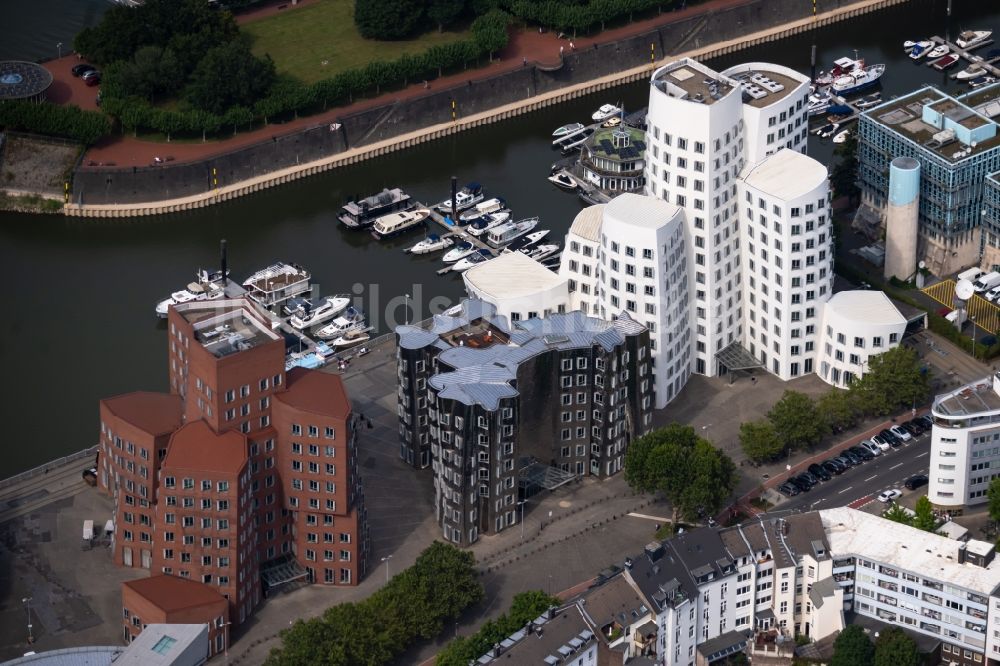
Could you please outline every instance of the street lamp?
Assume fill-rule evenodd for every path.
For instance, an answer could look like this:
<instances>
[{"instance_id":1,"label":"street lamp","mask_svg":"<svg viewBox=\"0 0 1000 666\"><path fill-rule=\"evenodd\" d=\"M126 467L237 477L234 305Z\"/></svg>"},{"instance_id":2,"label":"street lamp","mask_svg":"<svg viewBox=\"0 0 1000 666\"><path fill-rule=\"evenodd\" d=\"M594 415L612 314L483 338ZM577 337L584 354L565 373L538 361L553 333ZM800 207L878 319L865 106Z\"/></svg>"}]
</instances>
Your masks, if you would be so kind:
<instances>
[{"instance_id":1,"label":"street lamp","mask_svg":"<svg viewBox=\"0 0 1000 666\"><path fill-rule=\"evenodd\" d=\"M404 322L404 324L408 324L409 304L410 294L406 293L405 296Z\"/></svg>"},{"instance_id":2,"label":"street lamp","mask_svg":"<svg viewBox=\"0 0 1000 666\"><path fill-rule=\"evenodd\" d=\"M520 509L520 514L521 532L520 539L523 543L524 535L524 506L527 502L527 500L521 500L517 503Z\"/></svg>"},{"instance_id":3,"label":"street lamp","mask_svg":"<svg viewBox=\"0 0 1000 666\"><path fill-rule=\"evenodd\" d=\"M61 54L62 42L58 42L57 45L58 58L61 58Z\"/></svg>"},{"instance_id":4,"label":"street lamp","mask_svg":"<svg viewBox=\"0 0 1000 666\"><path fill-rule=\"evenodd\" d=\"M224 657L228 658L229 632L228 628L233 623L228 621L217 627L225 630L224 635Z\"/></svg>"},{"instance_id":5,"label":"street lamp","mask_svg":"<svg viewBox=\"0 0 1000 666\"><path fill-rule=\"evenodd\" d=\"M972 324L972 345L971 349L974 360L977 360L975 344L976 344L976 317L977 316L973 315L969 318Z\"/></svg>"},{"instance_id":6,"label":"street lamp","mask_svg":"<svg viewBox=\"0 0 1000 666\"><path fill-rule=\"evenodd\" d=\"M30 602L32 601L32 597L27 597L22 599L22 602L25 607L27 614L28 644L33 644L34 640L32 632L32 628L30 606Z\"/></svg>"},{"instance_id":7,"label":"street lamp","mask_svg":"<svg viewBox=\"0 0 1000 666\"><path fill-rule=\"evenodd\" d=\"M390 576L390 570L389 561L393 556L391 554L381 558L381 561L386 563L386 583L388 584Z\"/></svg>"}]
</instances>

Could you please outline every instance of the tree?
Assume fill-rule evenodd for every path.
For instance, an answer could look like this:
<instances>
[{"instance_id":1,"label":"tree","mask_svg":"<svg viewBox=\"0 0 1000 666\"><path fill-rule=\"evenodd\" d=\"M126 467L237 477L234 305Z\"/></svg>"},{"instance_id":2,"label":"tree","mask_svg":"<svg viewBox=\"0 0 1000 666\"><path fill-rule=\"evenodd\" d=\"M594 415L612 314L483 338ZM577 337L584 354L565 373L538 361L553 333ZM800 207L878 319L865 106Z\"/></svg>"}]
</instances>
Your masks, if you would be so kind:
<instances>
[{"instance_id":1,"label":"tree","mask_svg":"<svg viewBox=\"0 0 1000 666\"><path fill-rule=\"evenodd\" d=\"M482 51L488 53L491 62L493 53L504 48L508 41L507 27L510 21L510 15L500 9L494 9L474 21L471 27L475 41Z\"/></svg>"},{"instance_id":2,"label":"tree","mask_svg":"<svg viewBox=\"0 0 1000 666\"><path fill-rule=\"evenodd\" d=\"M360 34L367 39L396 40L404 39L414 34L423 23L425 18L423 3L418 0L355 0L354 22Z\"/></svg>"},{"instance_id":3,"label":"tree","mask_svg":"<svg viewBox=\"0 0 1000 666\"><path fill-rule=\"evenodd\" d=\"M873 414L885 415L902 405L908 408L924 403L929 392L928 376L924 371L919 357L915 351L906 347L898 346L869 358L868 369L862 377L854 381L850 389L860 405L864 405L866 410Z\"/></svg>"},{"instance_id":4,"label":"tree","mask_svg":"<svg viewBox=\"0 0 1000 666\"><path fill-rule=\"evenodd\" d=\"M854 426L858 422L859 412L854 396L850 392L838 389L832 389L820 397L815 404L823 422L834 432L840 432Z\"/></svg>"},{"instance_id":5,"label":"tree","mask_svg":"<svg viewBox=\"0 0 1000 666\"><path fill-rule=\"evenodd\" d=\"M762 462L774 459L783 452L784 446L776 433L772 424L765 420L741 423L739 436L742 449L749 459L754 462Z\"/></svg>"},{"instance_id":6,"label":"tree","mask_svg":"<svg viewBox=\"0 0 1000 666\"><path fill-rule=\"evenodd\" d=\"M938 521L934 514L932 505L926 494L918 499L915 506L915 516L912 523L914 527L921 530L936 533L938 525Z\"/></svg>"},{"instance_id":7,"label":"tree","mask_svg":"<svg viewBox=\"0 0 1000 666\"><path fill-rule=\"evenodd\" d=\"M626 454L625 467L625 479L633 489L640 492L660 492L672 503L674 524L680 516L694 521L703 513L713 514L718 512L735 487L737 479L736 468L731 459L705 439L698 437L691 426L674 423L639 438L630 444Z\"/></svg>"},{"instance_id":8,"label":"tree","mask_svg":"<svg viewBox=\"0 0 1000 666\"><path fill-rule=\"evenodd\" d=\"M992 480L987 491L989 503L988 504L988 511L991 519L995 521L1000 521L1000 477Z\"/></svg>"},{"instance_id":9,"label":"tree","mask_svg":"<svg viewBox=\"0 0 1000 666\"><path fill-rule=\"evenodd\" d=\"M876 641L873 666L919 666L922 660L916 644L913 640L898 627L891 627L881 631Z\"/></svg>"},{"instance_id":10,"label":"tree","mask_svg":"<svg viewBox=\"0 0 1000 666\"><path fill-rule=\"evenodd\" d=\"M794 449L812 445L818 443L827 430L814 402L805 394L787 389L780 400L772 407L767 416L783 446Z\"/></svg>"},{"instance_id":11,"label":"tree","mask_svg":"<svg viewBox=\"0 0 1000 666\"><path fill-rule=\"evenodd\" d=\"M191 76L185 95L189 102L197 108L217 114L223 114L228 107L235 105L250 106L269 89L275 77L274 63L269 57L259 58L253 55L247 41L242 39L231 41L208 51L201 60Z\"/></svg>"},{"instance_id":12,"label":"tree","mask_svg":"<svg viewBox=\"0 0 1000 666\"><path fill-rule=\"evenodd\" d=\"M862 628L857 625L849 625L838 635L834 643L834 649L833 656L830 662L830 666L870 666L874 655L874 647Z\"/></svg>"},{"instance_id":13,"label":"tree","mask_svg":"<svg viewBox=\"0 0 1000 666\"><path fill-rule=\"evenodd\" d=\"M849 203L855 201L861 193L857 184L859 163L857 157L857 141L854 131L848 135L847 141L836 149L836 153L840 156L840 160L835 164L830 174L830 180L836 196L848 196Z\"/></svg>"},{"instance_id":14,"label":"tree","mask_svg":"<svg viewBox=\"0 0 1000 666\"><path fill-rule=\"evenodd\" d=\"M465 4L464 0L428 0L426 9L427 17L432 21L437 24L439 32L452 23L459 17L465 8Z\"/></svg>"},{"instance_id":15,"label":"tree","mask_svg":"<svg viewBox=\"0 0 1000 666\"><path fill-rule=\"evenodd\" d=\"M882 517L888 520L910 526L913 526L914 522L914 517L905 508L898 504L894 504L883 513Z\"/></svg>"}]
</instances>

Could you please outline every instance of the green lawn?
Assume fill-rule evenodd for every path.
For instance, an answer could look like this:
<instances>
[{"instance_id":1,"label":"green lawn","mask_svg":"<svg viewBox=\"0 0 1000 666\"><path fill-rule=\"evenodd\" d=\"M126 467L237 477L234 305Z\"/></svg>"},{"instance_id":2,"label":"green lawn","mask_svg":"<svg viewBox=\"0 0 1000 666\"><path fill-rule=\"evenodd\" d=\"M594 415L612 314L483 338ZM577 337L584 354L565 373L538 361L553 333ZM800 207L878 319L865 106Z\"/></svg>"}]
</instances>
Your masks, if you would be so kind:
<instances>
[{"instance_id":1,"label":"green lawn","mask_svg":"<svg viewBox=\"0 0 1000 666\"><path fill-rule=\"evenodd\" d=\"M334 75L341 71L365 65L376 60L391 61L406 53L419 53L434 45L452 42L468 37L469 31L439 33L433 30L412 40L393 42L365 40L358 34L353 21L353 0L320 0L320 2L299 8L290 7L274 15L241 25L241 31L252 36L254 40L253 53L260 55L269 54L275 62L279 73L291 75L309 84Z\"/></svg>"}]
</instances>

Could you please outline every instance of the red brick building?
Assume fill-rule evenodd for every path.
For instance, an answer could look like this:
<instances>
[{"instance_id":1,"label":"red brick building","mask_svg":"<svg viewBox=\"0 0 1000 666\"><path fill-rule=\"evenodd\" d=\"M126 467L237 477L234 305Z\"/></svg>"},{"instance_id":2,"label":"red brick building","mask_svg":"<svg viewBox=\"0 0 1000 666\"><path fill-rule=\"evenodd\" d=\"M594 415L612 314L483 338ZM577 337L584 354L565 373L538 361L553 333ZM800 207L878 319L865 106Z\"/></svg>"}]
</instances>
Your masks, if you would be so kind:
<instances>
[{"instance_id":1,"label":"red brick building","mask_svg":"<svg viewBox=\"0 0 1000 666\"><path fill-rule=\"evenodd\" d=\"M123 624L123 639L128 644L149 624L207 624L209 629L209 658L228 649L229 602L211 587L178 577L161 574L122 583Z\"/></svg>"},{"instance_id":2,"label":"red brick building","mask_svg":"<svg viewBox=\"0 0 1000 666\"><path fill-rule=\"evenodd\" d=\"M116 499L113 559L118 565L142 567L210 586L228 600L233 624L244 622L270 586L298 577L322 584L355 585L365 575L368 551L367 513L356 467L356 431L349 401L339 376L300 368L285 374L285 344L265 313L243 298L171 306L168 318L169 394L137 392L101 401L100 486Z\"/></svg>"}]
</instances>

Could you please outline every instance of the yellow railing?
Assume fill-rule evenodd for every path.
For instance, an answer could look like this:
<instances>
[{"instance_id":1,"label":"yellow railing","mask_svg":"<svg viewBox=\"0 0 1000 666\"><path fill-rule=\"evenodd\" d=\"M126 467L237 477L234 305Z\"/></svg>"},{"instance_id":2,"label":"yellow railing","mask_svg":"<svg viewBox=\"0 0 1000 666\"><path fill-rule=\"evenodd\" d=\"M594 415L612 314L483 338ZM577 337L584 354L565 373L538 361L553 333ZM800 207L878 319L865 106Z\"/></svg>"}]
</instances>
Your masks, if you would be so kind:
<instances>
[{"instance_id":1,"label":"yellow railing","mask_svg":"<svg viewBox=\"0 0 1000 666\"><path fill-rule=\"evenodd\" d=\"M1000 306L990 302L977 293L965 304L969 318L974 318L976 326L995 334L1000 330ZM930 286L921 291L937 302L951 309L955 309L955 282L949 279Z\"/></svg>"}]
</instances>

